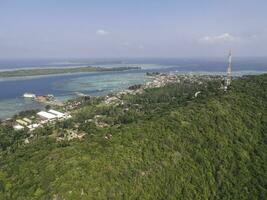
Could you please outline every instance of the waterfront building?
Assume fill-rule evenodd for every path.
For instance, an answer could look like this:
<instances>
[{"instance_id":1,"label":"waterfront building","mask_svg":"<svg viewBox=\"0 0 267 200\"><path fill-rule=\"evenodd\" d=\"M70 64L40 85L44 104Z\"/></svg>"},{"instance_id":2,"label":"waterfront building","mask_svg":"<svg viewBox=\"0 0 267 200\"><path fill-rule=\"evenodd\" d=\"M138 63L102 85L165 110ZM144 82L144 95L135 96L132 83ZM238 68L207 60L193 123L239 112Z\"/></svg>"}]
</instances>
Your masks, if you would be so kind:
<instances>
[{"instance_id":1,"label":"waterfront building","mask_svg":"<svg viewBox=\"0 0 267 200\"><path fill-rule=\"evenodd\" d=\"M37 116L44 120L51 120L57 118L56 115L53 114L48 112L42 111L41 111L37 113Z\"/></svg>"}]
</instances>

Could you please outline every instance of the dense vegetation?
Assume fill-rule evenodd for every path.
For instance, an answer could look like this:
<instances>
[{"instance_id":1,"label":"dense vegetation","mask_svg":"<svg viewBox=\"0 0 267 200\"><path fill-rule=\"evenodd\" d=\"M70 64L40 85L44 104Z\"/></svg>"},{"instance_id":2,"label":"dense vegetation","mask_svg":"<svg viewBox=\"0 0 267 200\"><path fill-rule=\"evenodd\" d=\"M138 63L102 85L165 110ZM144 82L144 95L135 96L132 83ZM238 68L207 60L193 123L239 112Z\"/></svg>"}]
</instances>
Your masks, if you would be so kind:
<instances>
[{"instance_id":1,"label":"dense vegetation","mask_svg":"<svg viewBox=\"0 0 267 200\"><path fill-rule=\"evenodd\" d=\"M11 131L10 127L2 126L0 130L1 138L0 145L1 149L0 160L0 198L5 199L264 199L267 195L267 81L267 75L245 77L234 81L227 92L220 90L218 82L212 82L203 86L196 84L176 84L160 88L146 90L143 94L124 96L124 105L110 106L101 104L99 100L88 101L85 105L74 113L74 119L35 131L38 136L32 144L24 145L21 139L25 133ZM79 130L88 133L87 137L81 141L72 141L56 142L51 135L78 125ZM100 128L90 121L97 114L108 126L104 128ZM201 94L194 99L194 93L200 90Z\"/></svg>"},{"instance_id":2,"label":"dense vegetation","mask_svg":"<svg viewBox=\"0 0 267 200\"><path fill-rule=\"evenodd\" d=\"M25 69L8 71L4 71L0 72L0 77L10 77L33 76L46 75L59 74L74 73L93 72L97 72L116 71L121 71L133 69L140 69L137 67L116 67L112 68L94 67L76 67L74 68L54 68L34 69Z\"/></svg>"}]
</instances>

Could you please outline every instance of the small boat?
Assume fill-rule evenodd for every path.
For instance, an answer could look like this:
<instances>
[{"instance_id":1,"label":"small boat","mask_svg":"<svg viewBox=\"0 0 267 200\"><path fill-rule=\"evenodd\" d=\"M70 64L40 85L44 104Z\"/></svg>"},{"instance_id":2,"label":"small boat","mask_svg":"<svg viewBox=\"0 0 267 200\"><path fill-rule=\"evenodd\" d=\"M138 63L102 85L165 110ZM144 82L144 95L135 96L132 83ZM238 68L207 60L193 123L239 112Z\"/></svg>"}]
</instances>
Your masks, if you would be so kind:
<instances>
[{"instance_id":1,"label":"small boat","mask_svg":"<svg viewBox=\"0 0 267 200\"><path fill-rule=\"evenodd\" d=\"M23 96L25 98L36 98L36 95L32 93L24 93Z\"/></svg>"}]
</instances>

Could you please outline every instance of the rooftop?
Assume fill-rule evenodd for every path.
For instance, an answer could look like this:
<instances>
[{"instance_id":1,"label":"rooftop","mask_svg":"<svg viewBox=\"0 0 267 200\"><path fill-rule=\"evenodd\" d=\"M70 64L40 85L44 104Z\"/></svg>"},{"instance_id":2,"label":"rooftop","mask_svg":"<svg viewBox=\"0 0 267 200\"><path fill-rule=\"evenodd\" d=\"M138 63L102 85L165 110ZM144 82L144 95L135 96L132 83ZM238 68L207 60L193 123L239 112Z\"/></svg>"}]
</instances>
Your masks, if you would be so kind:
<instances>
[{"instance_id":1,"label":"rooftop","mask_svg":"<svg viewBox=\"0 0 267 200\"><path fill-rule=\"evenodd\" d=\"M53 119L57 117L57 116L48 112L42 111L40 112L38 112L37 115L44 118L49 119Z\"/></svg>"}]
</instances>

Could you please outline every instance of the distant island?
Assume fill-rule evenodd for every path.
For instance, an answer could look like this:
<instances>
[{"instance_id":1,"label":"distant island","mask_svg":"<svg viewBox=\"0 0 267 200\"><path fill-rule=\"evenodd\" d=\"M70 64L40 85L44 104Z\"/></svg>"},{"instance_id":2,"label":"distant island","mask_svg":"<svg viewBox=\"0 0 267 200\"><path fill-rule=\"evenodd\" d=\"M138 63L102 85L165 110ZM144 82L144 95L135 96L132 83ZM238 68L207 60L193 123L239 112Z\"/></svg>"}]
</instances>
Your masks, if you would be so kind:
<instances>
[{"instance_id":1,"label":"distant island","mask_svg":"<svg viewBox=\"0 0 267 200\"><path fill-rule=\"evenodd\" d=\"M25 69L9 71L4 71L0 72L0 77L14 77L31 76L50 75L58 74L77 73L94 72L98 72L117 71L123 71L127 70L142 69L139 67L117 67L111 68L97 67L93 67L89 66L87 67L83 67L63 68L55 68L35 69Z\"/></svg>"}]
</instances>

